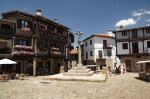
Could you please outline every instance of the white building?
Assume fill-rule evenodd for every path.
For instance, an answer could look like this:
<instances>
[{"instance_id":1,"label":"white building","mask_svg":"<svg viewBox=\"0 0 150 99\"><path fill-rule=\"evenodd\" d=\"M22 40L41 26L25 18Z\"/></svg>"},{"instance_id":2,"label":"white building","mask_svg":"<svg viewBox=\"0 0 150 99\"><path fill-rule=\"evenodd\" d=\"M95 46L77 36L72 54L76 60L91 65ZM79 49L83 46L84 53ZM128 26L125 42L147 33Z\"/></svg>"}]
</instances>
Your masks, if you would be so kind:
<instances>
[{"instance_id":1,"label":"white building","mask_svg":"<svg viewBox=\"0 0 150 99\"><path fill-rule=\"evenodd\" d=\"M93 65L93 64L110 66L114 67L116 65L117 67L120 63L119 60L116 56L116 49L115 42L115 38L112 33L113 32L108 32L108 34L94 34L84 40L83 39L83 44L84 60L87 66L88 65Z\"/></svg>"},{"instance_id":2,"label":"white building","mask_svg":"<svg viewBox=\"0 0 150 99\"><path fill-rule=\"evenodd\" d=\"M120 59L122 65L123 63L126 67L126 70L129 71L138 71L138 65L136 63L137 61L142 60L149 60L150 58L150 26L142 26L144 27L133 28L125 29L121 28L120 30L112 31L114 32L116 36L115 38L116 40L117 55Z\"/></svg>"}]
</instances>

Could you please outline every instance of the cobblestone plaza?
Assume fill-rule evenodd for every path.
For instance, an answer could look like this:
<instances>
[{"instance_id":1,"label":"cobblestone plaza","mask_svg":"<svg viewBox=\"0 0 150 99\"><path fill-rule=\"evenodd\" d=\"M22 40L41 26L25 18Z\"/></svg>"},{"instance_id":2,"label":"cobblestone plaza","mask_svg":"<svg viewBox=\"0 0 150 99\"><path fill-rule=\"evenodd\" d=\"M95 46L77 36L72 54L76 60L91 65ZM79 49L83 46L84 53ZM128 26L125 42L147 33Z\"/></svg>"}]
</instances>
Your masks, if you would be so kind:
<instances>
[{"instance_id":1,"label":"cobblestone plaza","mask_svg":"<svg viewBox=\"0 0 150 99\"><path fill-rule=\"evenodd\" d=\"M150 90L150 86L149 82L148 82L141 80L138 79L138 73L128 73L124 74L115 76L109 76L108 81L107 79L106 83L94 82L71 81L57 81L53 80L53 81L44 80L42 79L48 76L46 76L30 77L26 79L22 80L10 80L7 82L0 82L0 99L149 99L150 97L150 93L149 95Z\"/></svg>"}]
</instances>

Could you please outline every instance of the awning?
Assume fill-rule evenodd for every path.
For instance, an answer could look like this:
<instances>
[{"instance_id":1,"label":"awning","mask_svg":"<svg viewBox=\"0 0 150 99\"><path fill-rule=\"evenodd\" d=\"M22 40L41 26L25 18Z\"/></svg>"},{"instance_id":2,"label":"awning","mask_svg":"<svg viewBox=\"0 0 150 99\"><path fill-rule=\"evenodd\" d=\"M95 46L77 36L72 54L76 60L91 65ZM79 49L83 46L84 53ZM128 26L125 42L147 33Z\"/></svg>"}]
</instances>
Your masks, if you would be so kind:
<instances>
[{"instance_id":1,"label":"awning","mask_svg":"<svg viewBox=\"0 0 150 99\"><path fill-rule=\"evenodd\" d=\"M145 60L147 61L139 61L136 63L146 63L150 62L150 60Z\"/></svg>"}]
</instances>

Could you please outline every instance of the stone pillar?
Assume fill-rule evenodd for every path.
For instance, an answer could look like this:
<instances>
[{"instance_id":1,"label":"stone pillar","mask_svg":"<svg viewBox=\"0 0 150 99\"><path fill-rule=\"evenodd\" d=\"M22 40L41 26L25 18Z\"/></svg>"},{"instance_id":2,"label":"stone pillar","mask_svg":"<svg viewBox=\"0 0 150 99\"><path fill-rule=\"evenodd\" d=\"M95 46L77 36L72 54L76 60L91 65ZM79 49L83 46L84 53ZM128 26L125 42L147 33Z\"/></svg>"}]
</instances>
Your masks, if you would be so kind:
<instances>
[{"instance_id":1,"label":"stone pillar","mask_svg":"<svg viewBox=\"0 0 150 99\"><path fill-rule=\"evenodd\" d=\"M12 54L14 51L14 47L15 41L15 37L13 37L12 44L13 49L12 47Z\"/></svg>"},{"instance_id":2,"label":"stone pillar","mask_svg":"<svg viewBox=\"0 0 150 99\"><path fill-rule=\"evenodd\" d=\"M53 59L49 60L51 61L50 64L51 62L50 67L50 74L53 74Z\"/></svg>"},{"instance_id":3,"label":"stone pillar","mask_svg":"<svg viewBox=\"0 0 150 99\"><path fill-rule=\"evenodd\" d=\"M23 64L24 66L23 61L21 61L21 73L23 73L23 68L24 70L23 66L24 68Z\"/></svg>"},{"instance_id":4,"label":"stone pillar","mask_svg":"<svg viewBox=\"0 0 150 99\"><path fill-rule=\"evenodd\" d=\"M26 73L27 66L27 62L25 60L24 65L24 72L26 75L27 71Z\"/></svg>"},{"instance_id":5,"label":"stone pillar","mask_svg":"<svg viewBox=\"0 0 150 99\"><path fill-rule=\"evenodd\" d=\"M37 54L37 40L36 39L32 40L34 39L31 40L35 42L31 44L33 44L34 54Z\"/></svg>"},{"instance_id":6,"label":"stone pillar","mask_svg":"<svg viewBox=\"0 0 150 99\"><path fill-rule=\"evenodd\" d=\"M82 34L84 33L79 31L76 33L78 36L78 62L77 67L83 66L82 62L80 61L82 61L81 58L81 39L80 41L81 34Z\"/></svg>"},{"instance_id":7,"label":"stone pillar","mask_svg":"<svg viewBox=\"0 0 150 99\"><path fill-rule=\"evenodd\" d=\"M34 78L36 75L36 71L37 59L35 57L33 60L33 74Z\"/></svg>"}]
</instances>

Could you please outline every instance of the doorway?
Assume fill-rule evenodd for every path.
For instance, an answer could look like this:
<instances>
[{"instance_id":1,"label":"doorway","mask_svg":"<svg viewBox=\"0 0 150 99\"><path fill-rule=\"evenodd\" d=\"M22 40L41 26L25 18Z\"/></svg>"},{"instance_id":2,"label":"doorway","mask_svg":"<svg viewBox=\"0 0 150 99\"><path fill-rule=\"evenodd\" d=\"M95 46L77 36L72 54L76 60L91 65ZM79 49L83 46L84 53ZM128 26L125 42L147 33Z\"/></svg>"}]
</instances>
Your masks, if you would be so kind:
<instances>
[{"instance_id":1,"label":"doorway","mask_svg":"<svg viewBox=\"0 0 150 99\"><path fill-rule=\"evenodd\" d=\"M99 50L98 53L99 59L102 58L102 50Z\"/></svg>"},{"instance_id":2,"label":"doorway","mask_svg":"<svg viewBox=\"0 0 150 99\"><path fill-rule=\"evenodd\" d=\"M139 47L138 49L138 43L132 43L132 52L135 53L139 53L139 49L138 51Z\"/></svg>"},{"instance_id":3,"label":"doorway","mask_svg":"<svg viewBox=\"0 0 150 99\"><path fill-rule=\"evenodd\" d=\"M126 68L126 70L127 72L131 72L131 60L125 60Z\"/></svg>"}]
</instances>

